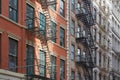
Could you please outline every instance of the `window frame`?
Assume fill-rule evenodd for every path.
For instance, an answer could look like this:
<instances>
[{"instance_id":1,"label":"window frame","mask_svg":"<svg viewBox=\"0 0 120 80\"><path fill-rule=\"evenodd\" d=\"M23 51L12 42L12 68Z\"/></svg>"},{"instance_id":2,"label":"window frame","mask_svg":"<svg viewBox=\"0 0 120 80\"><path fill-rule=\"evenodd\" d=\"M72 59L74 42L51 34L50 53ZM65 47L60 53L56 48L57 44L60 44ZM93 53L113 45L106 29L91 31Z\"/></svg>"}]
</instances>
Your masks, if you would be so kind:
<instances>
[{"instance_id":1,"label":"window frame","mask_svg":"<svg viewBox=\"0 0 120 80\"><path fill-rule=\"evenodd\" d=\"M60 80L65 80L65 60L61 59L60 60Z\"/></svg>"},{"instance_id":2,"label":"window frame","mask_svg":"<svg viewBox=\"0 0 120 80\"><path fill-rule=\"evenodd\" d=\"M56 36L57 32L56 28L57 30L57 24L53 21L51 21L51 27L50 25L51 31L50 30L51 34L50 32L52 40L52 41L56 43L56 39L57 35ZM53 25L55 26L52 26Z\"/></svg>"},{"instance_id":3,"label":"window frame","mask_svg":"<svg viewBox=\"0 0 120 80\"><path fill-rule=\"evenodd\" d=\"M16 3L16 8L15 5L10 3L10 1L13 1L13 0L9 0L9 19L13 20L13 21L18 22L18 0L16 0L17 1ZM10 14L10 10L12 10L12 14ZM13 15L13 13L16 13L15 16ZM15 20L14 20L14 17L15 17ZM11 2L14 3L14 2ZM13 11L14 11L14 12ZM14 16L14 17L13 16Z\"/></svg>"},{"instance_id":4,"label":"window frame","mask_svg":"<svg viewBox=\"0 0 120 80\"><path fill-rule=\"evenodd\" d=\"M26 5L26 14L27 12L26 17L26 25L28 29L33 29L34 28L34 9L31 5L27 4ZM32 10L28 10L28 8L33 10L33 12L31 13L32 15L32 17L29 13L29 11L32 12L30 11ZM29 22L30 19L30 24ZM29 15L30 15L30 16L29 17ZM31 23L31 21L32 21L32 22ZM29 24L28 25L28 23L29 23ZM29 27L29 25L30 25L30 26Z\"/></svg>"},{"instance_id":5,"label":"window frame","mask_svg":"<svg viewBox=\"0 0 120 80\"><path fill-rule=\"evenodd\" d=\"M46 52L42 50L40 50L40 76L46 77ZM44 62L43 60L41 64L41 59L42 61L41 57L41 51L43 55L44 53L44 57L45 61ZM44 74L41 73L41 70L44 69ZM45 63L43 64L42 65L43 62ZM42 57L43 59L43 56ZM42 66L42 67L41 68L41 66Z\"/></svg>"},{"instance_id":6,"label":"window frame","mask_svg":"<svg viewBox=\"0 0 120 80\"><path fill-rule=\"evenodd\" d=\"M27 61L26 64L27 66L29 66L29 68L27 67L27 72L26 73L27 73L27 75L34 75L34 66L29 66L29 65L34 65L34 47L30 45L28 45L28 44L26 45L26 52L27 52L27 56L26 56L27 60L26 60ZM31 60L29 61L29 60ZM32 58L31 58L32 57ZM29 62L29 63L28 63ZM29 70L30 69L30 70Z\"/></svg>"},{"instance_id":7,"label":"window frame","mask_svg":"<svg viewBox=\"0 0 120 80\"><path fill-rule=\"evenodd\" d=\"M75 33L75 21L73 20L71 20L71 35L73 35L74 37Z\"/></svg>"},{"instance_id":8,"label":"window frame","mask_svg":"<svg viewBox=\"0 0 120 80\"><path fill-rule=\"evenodd\" d=\"M73 44L71 44L71 60L75 60L75 45ZM73 50L73 51L72 52L72 50Z\"/></svg>"},{"instance_id":9,"label":"window frame","mask_svg":"<svg viewBox=\"0 0 120 80\"><path fill-rule=\"evenodd\" d=\"M71 80L75 80L75 71L71 71Z\"/></svg>"},{"instance_id":10,"label":"window frame","mask_svg":"<svg viewBox=\"0 0 120 80\"><path fill-rule=\"evenodd\" d=\"M65 1L64 0L60 0L60 13L64 18L65 16Z\"/></svg>"},{"instance_id":11,"label":"window frame","mask_svg":"<svg viewBox=\"0 0 120 80\"><path fill-rule=\"evenodd\" d=\"M72 0L71 3L71 9L74 13L75 9L75 0Z\"/></svg>"},{"instance_id":12,"label":"window frame","mask_svg":"<svg viewBox=\"0 0 120 80\"><path fill-rule=\"evenodd\" d=\"M60 28L60 46L65 47L65 29L61 27Z\"/></svg>"},{"instance_id":13,"label":"window frame","mask_svg":"<svg viewBox=\"0 0 120 80\"><path fill-rule=\"evenodd\" d=\"M56 69L56 57L52 55L51 54L51 71L52 69L51 74L51 78L52 80L56 80L56 72L57 74ZM52 77L52 73L53 69L52 68L55 68L55 71L53 73L54 77Z\"/></svg>"},{"instance_id":14,"label":"window frame","mask_svg":"<svg viewBox=\"0 0 120 80\"><path fill-rule=\"evenodd\" d=\"M9 38L9 69L10 71L17 72L18 70L17 66L18 66L18 41L11 38ZM16 61L15 62L14 61L12 61L12 66L11 66L11 59ZM15 53L13 51L16 51ZM13 66L13 63L14 63L14 66ZM16 48L15 48L16 47ZM12 50L11 49L12 49ZM14 49L14 50L13 49ZM15 67L15 68L14 68Z\"/></svg>"},{"instance_id":15,"label":"window frame","mask_svg":"<svg viewBox=\"0 0 120 80\"><path fill-rule=\"evenodd\" d=\"M40 30L41 34L45 36L46 38L46 26L47 28L46 24L47 26L46 22L46 18L45 14L44 14L40 12L40 17L39 15L40 19ZM43 20L43 18L44 18L44 19Z\"/></svg>"}]
</instances>

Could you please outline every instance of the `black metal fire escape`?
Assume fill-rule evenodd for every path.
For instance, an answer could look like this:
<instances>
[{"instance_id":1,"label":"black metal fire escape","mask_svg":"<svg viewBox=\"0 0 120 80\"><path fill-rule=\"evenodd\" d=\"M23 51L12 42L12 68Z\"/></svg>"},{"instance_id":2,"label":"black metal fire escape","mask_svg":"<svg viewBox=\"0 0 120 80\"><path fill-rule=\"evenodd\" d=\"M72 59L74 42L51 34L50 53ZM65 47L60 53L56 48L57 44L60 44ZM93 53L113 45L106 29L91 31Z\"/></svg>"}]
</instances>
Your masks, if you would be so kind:
<instances>
[{"instance_id":1,"label":"black metal fire escape","mask_svg":"<svg viewBox=\"0 0 120 80\"><path fill-rule=\"evenodd\" d=\"M77 14L76 15L77 19L81 21L85 26L83 31L76 32L80 35L76 38L76 42L78 43L82 43L84 46L86 50L86 53L82 54L83 55L79 55L77 56L77 60L76 62L82 66L84 71L85 79L86 80L93 80L93 69L95 65L94 66L93 58L93 54L92 54L95 49L97 49L95 46L93 38L91 32L91 28L94 24L94 20L92 14L92 4L91 0L82 0L83 6L79 9Z\"/></svg>"},{"instance_id":2,"label":"black metal fire escape","mask_svg":"<svg viewBox=\"0 0 120 80\"><path fill-rule=\"evenodd\" d=\"M41 31L40 26L40 19L35 17L34 20L34 21L37 20L38 21L37 26L33 26L35 27L33 28L28 29L29 32L33 34L33 36L34 36L40 40L42 48L44 48L42 49L47 51L45 51L46 53L46 75L52 75L51 74L51 64L50 60L51 62L50 57L51 59L48 43L48 41L52 39L57 39L52 37L51 38L50 31L51 33L50 29L51 31L50 27L50 23L51 19L50 17L49 8L47 8L51 5L55 5L56 4L56 0L36 0L37 2L41 4L42 11L46 18L46 31L45 29L46 33L44 36L42 29ZM33 66L37 66L37 67L39 71L39 75L33 75L35 74L31 75L27 75L27 79L29 80L33 80L35 78L42 80L51 80L49 76L49 78L46 76L45 77L41 76L40 75L40 66L39 59L35 58L34 57L34 62L35 60L37 64L36 65L34 64ZM29 68L29 65L27 65L27 68ZM26 21L29 20L28 18ZM30 25L32 24L27 24Z\"/></svg>"}]
</instances>

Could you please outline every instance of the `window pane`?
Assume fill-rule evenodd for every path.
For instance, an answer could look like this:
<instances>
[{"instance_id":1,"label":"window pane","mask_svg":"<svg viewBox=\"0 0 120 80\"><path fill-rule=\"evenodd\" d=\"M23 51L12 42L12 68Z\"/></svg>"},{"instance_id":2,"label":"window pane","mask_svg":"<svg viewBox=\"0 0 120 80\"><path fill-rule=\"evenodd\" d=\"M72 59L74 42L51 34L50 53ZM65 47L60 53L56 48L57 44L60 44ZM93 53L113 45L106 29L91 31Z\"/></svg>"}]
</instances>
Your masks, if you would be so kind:
<instances>
[{"instance_id":1,"label":"window pane","mask_svg":"<svg viewBox=\"0 0 120 80\"><path fill-rule=\"evenodd\" d=\"M27 67L28 65L27 70L27 74L29 75L33 75L34 73L34 47L27 45Z\"/></svg>"},{"instance_id":2,"label":"window pane","mask_svg":"<svg viewBox=\"0 0 120 80\"><path fill-rule=\"evenodd\" d=\"M27 20L26 18L26 24L29 29L34 27L34 8L31 6L27 4L27 12L26 16Z\"/></svg>"},{"instance_id":3,"label":"window pane","mask_svg":"<svg viewBox=\"0 0 120 80\"><path fill-rule=\"evenodd\" d=\"M74 60L75 58L75 46L73 45L71 45L71 59Z\"/></svg>"},{"instance_id":4,"label":"window pane","mask_svg":"<svg viewBox=\"0 0 120 80\"><path fill-rule=\"evenodd\" d=\"M41 76L45 76L46 74L46 53L44 51L40 50L40 74Z\"/></svg>"},{"instance_id":5,"label":"window pane","mask_svg":"<svg viewBox=\"0 0 120 80\"><path fill-rule=\"evenodd\" d=\"M75 21L73 19L71 22L71 34L74 35L75 33Z\"/></svg>"},{"instance_id":6,"label":"window pane","mask_svg":"<svg viewBox=\"0 0 120 80\"><path fill-rule=\"evenodd\" d=\"M75 80L75 73L76 72L72 71L71 76L71 80Z\"/></svg>"},{"instance_id":7,"label":"window pane","mask_svg":"<svg viewBox=\"0 0 120 80\"><path fill-rule=\"evenodd\" d=\"M55 56L51 56L51 76L52 80L56 80L56 57Z\"/></svg>"},{"instance_id":8,"label":"window pane","mask_svg":"<svg viewBox=\"0 0 120 80\"><path fill-rule=\"evenodd\" d=\"M18 53L18 42L17 41L10 38L9 41L9 69L12 71L16 72L17 70L17 68L16 68L18 64L17 63L18 59L17 61Z\"/></svg>"},{"instance_id":9,"label":"window pane","mask_svg":"<svg viewBox=\"0 0 120 80\"><path fill-rule=\"evenodd\" d=\"M65 31L61 26L60 31L60 45L64 47L65 47Z\"/></svg>"},{"instance_id":10,"label":"window pane","mask_svg":"<svg viewBox=\"0 0 120 80\"><path fill-rule=\"evenodd\" d=\"M40 30L41 32L45 37L46 33L46 16L44 14L40 13Z\"/></svg>"},{"instance_id":11,"label":"window pane","mask_svg":"<svg viewBox=\"0 0 120 80\"><path fill-rule=\"evenodd\" d=\"M70 1L72 2L71 5L72 5L71 8L73 12L75 9L75 0Z\"/></svg>"},{"instance_id":12,"label":"window pane","mask_svg":"<svg viewBox=\"0 0 120 80\"><path fill-rule=\"evenodd\" d=\"M51 37L53 42L56 42L56 23L52 21L51 22Z\"/></svg>"},{"instance_id":13,"label":"window pane","mask_svg":"<svg viewBox=\"0 0 120 80\"><path fill-rule=\"evenodd\" d=\"M60 13L63 17L64 15L64 8L65 4L63 0L61 0L60 3Z\"/></svg>"},{"instance_id":14,"label":"window pane","mask_svg":"<svg viewBox=\"0 0 120 80\"><path fill-rule=\"evenodd\" d=\"M17 0L9 0L9 18L14 21L17 22L18 18L18 14L17 16L18 10L18 5Z\"/></svg>"},{"instance_id":15,"label":"window pane","mask_svg":"<svg viewBox=\"0 0 120 80\"><path fill-rule=\"evenodd\" d=\"M60 80L65 80L65 61L61 59L60 62Z\"/></svg>"}]
</instances>

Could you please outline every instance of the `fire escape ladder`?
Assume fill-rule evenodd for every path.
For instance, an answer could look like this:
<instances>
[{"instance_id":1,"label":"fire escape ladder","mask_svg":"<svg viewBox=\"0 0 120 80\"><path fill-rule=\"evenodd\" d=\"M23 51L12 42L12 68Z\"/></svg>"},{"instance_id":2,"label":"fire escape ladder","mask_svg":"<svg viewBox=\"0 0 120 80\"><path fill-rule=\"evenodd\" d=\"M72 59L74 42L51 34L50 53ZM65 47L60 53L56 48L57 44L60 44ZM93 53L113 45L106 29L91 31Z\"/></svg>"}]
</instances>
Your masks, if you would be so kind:
<instances>
[{"instance_id":1,"label":"fire escape ladder","mask_svg":"<svg viewBox=\"0 0 120 80\"><path fill-rule=\"evenodd\" d=\"M40 76L40 60L38 59L34 59L34 60L36 63L35 67L36 65L39 72L39 76L37 75L38 76L33 75L35 76L31 76L30 75L31 79L36 78L46 80L48 80L47 76L48 77L49 77L50 80L51 70L51 57L49 47L48 45L50 38L51 40L50 31L51 33L50 29L50 25L51 19L49 10L49 6L52 5L56 4L56 1L53 0L53 1L48 0L50 1L46 0L37 0L41 5L44 16L45 14L46 20L46 33L47 34L43 35L40 29L40 25L39 27L40 23L39 25L40 21L37 17L38 24L37 22L37 25L39 26L35 27L33 28L35 29L28 29L31 33L32 31L32 35L33 33L40 41L42 49L43 50L46 52L46 76L44 77Z\"/></svg>"},{"instance_id":2,"label":"fire escape ladder","mask_svg":"<svg viewBox=\"0 0 120 80\"><path fill-rule=\"evenodd\" d=\"M92 4L91 0L83 0L83 8L81 8L81 12L80 12L76 15L77 19L82 21L84 23L85 27L85 31L86 35L84 36L86 36L84 40L85 43L88 43L86 44L84 44L86 48L86 49L88 52L86 58L87 58L86 62L78 62L81 63L84 71L84 73L87 77L86 80L93 80L93 74L92 76L93 72L92 70L94 67L93 56L92 58L93 54L92 55L93 52L96 48L94 42L93 37L91 33L91 26L95 25L94 24L94 20L92 16L93 16L92 13ZM77 38L76 41L79 42L83 42L83 39L81 38Z\"/></svg>"}]
</instances>

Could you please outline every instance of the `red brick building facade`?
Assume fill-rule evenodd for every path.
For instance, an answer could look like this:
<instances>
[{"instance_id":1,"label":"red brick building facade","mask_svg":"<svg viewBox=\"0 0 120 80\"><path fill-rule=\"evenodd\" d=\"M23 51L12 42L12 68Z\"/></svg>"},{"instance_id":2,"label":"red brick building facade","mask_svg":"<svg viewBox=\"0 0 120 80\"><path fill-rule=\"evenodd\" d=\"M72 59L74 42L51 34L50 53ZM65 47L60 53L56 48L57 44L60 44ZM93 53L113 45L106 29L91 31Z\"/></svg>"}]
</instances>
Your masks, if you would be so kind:
<instances>
[{"instance_id":1,"label":"red brick building facade","mask_svg":"<svg viewBox=\"0 0 120 80\"><path fill-rule=\"evenodd\" d=\"M53 80L66 80L66 65L66 60L67 54L66 43L67 21L66 19L67 15L66 16L67 11L66 6L67 8L67 1L65 0L56 0L58 4L46 4L47 8L46 8L48 12L46 12L42 9L46 7L44 6L42 0L0 0L0 27L0 68L4 71L0 71L0 78L3 79L8 79L13 80L14 78L11 72L12 71L14 75L16 71L17 76L19 76L18 72L23 74L29 76L27 77L32 79L36 77L37 78L41 79L50 78ZM9 71L10 74L13 78L10 78L10 76L4 76L8 74L7 73L3 76L1 76L5 71ZM35 27L38 31L39 28L39 31L35 33ZM40 43L44 41L46 42L44 43ZM42 39L41 37L40 35L42 35ZM53 37L55 38L51 38L51 36ZM20 79L16 79L14 80L18 80ZM50 38L47 37L49 36Z\"/></svg>"}]
</instances>

